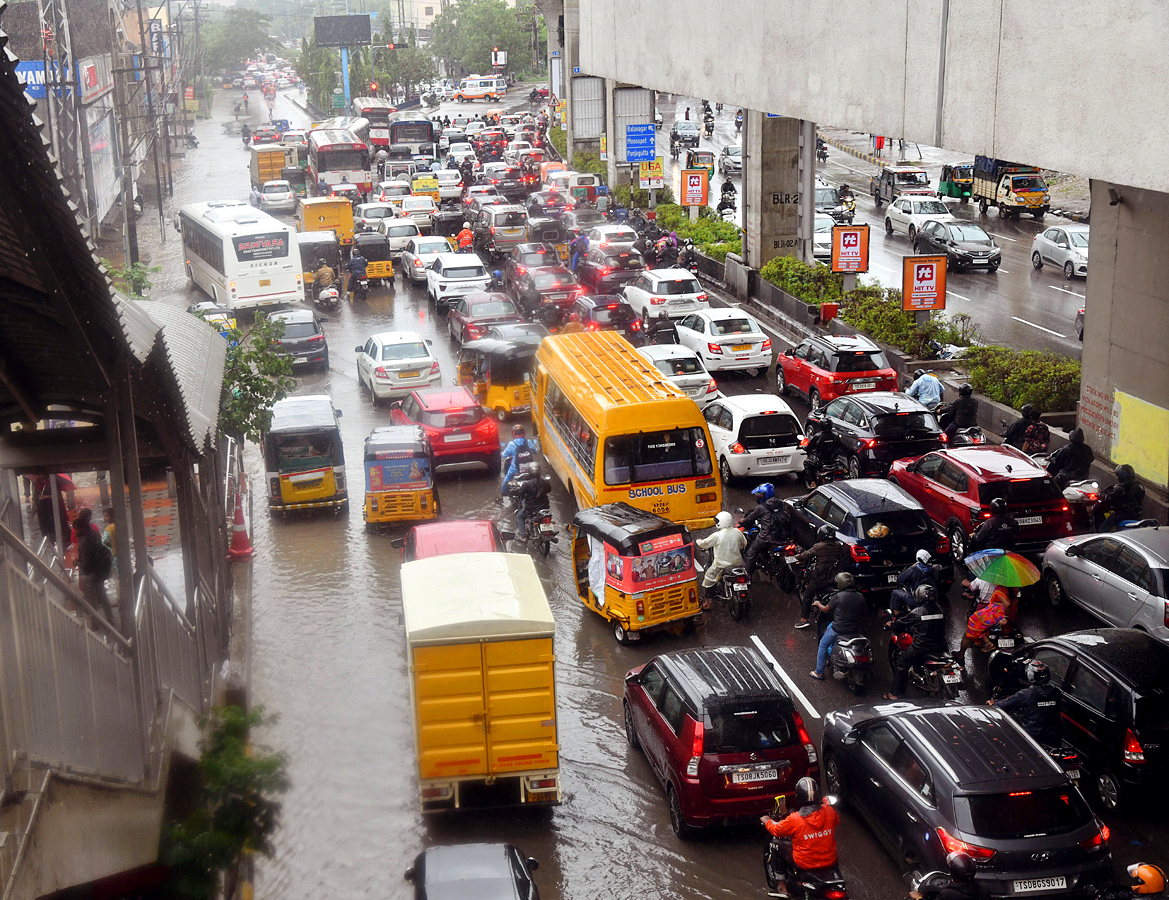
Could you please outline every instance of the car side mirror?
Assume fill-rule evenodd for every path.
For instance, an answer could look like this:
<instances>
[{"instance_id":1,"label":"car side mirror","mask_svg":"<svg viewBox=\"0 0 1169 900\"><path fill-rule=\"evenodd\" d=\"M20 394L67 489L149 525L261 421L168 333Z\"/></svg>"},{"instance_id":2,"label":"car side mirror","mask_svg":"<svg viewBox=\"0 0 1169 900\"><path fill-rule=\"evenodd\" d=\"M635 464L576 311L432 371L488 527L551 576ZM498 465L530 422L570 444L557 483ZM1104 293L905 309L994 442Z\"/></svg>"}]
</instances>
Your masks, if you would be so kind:
<instances>
[{"instance_id":1,"label":"car side mirror","mask_svg":"<svg viewBox=\"0 0 1169 900\"><path fill-rule=\"evenodd\" d=\"M846 746L851 746L856 744L858 739L855 732L848 732L841 739L841 743Z\"/></svg>"},{"instance_id":2,"label":"car side mirror","mask_svg":"<svg viewBox=\"0 0 1169 900\"><path fill-rule=\"evenodd\" d=\"M528 858L526 861L526 866L529 872L535 872L539 867L539 862L534 858Z\"/></svg>"},{"instance_id":3,"label":"car side mirror","mask_svg":"<svg viewBox=\"0 0 1169 900\"><path fill-rule=\"evenodd\" d=\"M500 531L500 536L502 540L507 541L514 540L516 537L516 533L508 531Z\"/></svg>"},{"instance_id":4,"label":"car side mirror","mask_svg":"<svg viewBox=\"0 0 1169 900\"><path fill-rule=\"evenodd\" d=\"M426 344L429 346L433 346L433 341L429 339L424 339Z\"/></svg>"},{"instance_id":5,"label":"car side mirror","mask_svg":"<svg viewBox=\"0 0 1169 900\"><path fill-rule=\"evenodd\" d=\"M355 353L356 353L360 354L364 352L364 346L360 345L359 345L355 347Z\"/></svg>"},{"instance_id":6,"label":"car side mirror","mask_svg":"<svg viewBox=\"0 0 1169 900\"><path fill-rule=\"evenodd\" d=\"M335 416L339 419L343 417L343 410L339 409L335 409Z\"/></svg>"},{"instance_id":7,"label":"car side mirror","mask_svg":"<svg viewBox=\"0 0 1169 900\"><path fill-rule=\"evenodd\" d=\"M319 321L323 323L323 322L327 322L330 321L329 317L325 316L318 316Z\"/></svg>"},{"instance_id":8,"label":"car side mirror","mask_svg":"<svg viewBox=\"0 0 1169 900\"><path fill-rule=\"evenodd\" d=\"M405 542L405 537L401 538L395 538L390 541L391 546L397 549L401 549L404 548ZM407 871L412 872L412 869ZM410 877L409 875L406 877Z\"/></svg>"},{"instance_id":9,"label":"car side mirror","mask_svg":"<svg viewBox=\"0 0 1169 900\"><path fill-rule=\"evenodd\" d=\"M1069 544L1064 551L1066 556L1071 557L1075 557L1079 555L1079 549L1078 545L1073 544Z\"/></svg>"},{"instance_id":10,"label":"car side mirror","mask_svg":"<svg viewBox=\"0 0 1169 900\"><path fill-rule=\"evenodd\" d=\"M405 880L413 882L415 875L415 871L414 867L410 867L405 871L404 876Z\"/></svg>"},{"instance_id":11,"label":"car side mirror","mask_svg":"<svg viewBox=\"0 0 1169 900\"><path fill-rule=\"evenodd\" d=\"M391 410L401 410L401 401L396 401L390 405Z\"/></svg>"},{"instance_id":12,"label":"car side mirror","mask_svg":"<svg viewBox=\"0 0 1169 900\"><path fill-rule=\"evenodd\" d=\"M640 672L629 672L625 678L625 684L640 684Z\"/></svg>"},{"instance_id":13,"label":"car side mirror","mask_svg":"<svg viewBox=\"0 0 1169 900\"><path fill-rule=\"evenodd\" d=\"M789 349L784 350L782 355L789 357L793 356L793 349L791 348L787 348Z\"/></svg>"},{"instance_id":14,"label":"car side mirror","mask_svg":"<svg viewBox=\"0 0 1169 900\"><path fill-rule=\"evenodd\" d=\"M180 219L176 216L173 221L173 226L176 232L181 233Z\"/></svg>"}]
</instances>

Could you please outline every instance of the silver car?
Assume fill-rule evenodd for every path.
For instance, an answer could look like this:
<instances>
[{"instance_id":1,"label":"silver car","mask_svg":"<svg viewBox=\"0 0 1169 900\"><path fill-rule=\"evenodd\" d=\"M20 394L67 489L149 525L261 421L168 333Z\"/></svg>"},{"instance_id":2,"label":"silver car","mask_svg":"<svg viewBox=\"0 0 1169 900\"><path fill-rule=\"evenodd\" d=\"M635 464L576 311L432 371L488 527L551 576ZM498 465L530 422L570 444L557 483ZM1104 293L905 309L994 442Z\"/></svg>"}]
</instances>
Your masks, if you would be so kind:
<instances>
[{"instance_id":1,"label":"silver car","mask_svg":"<svg viewBox=\"0 0 1169 900\"><path fill-rule=\"evenodd\" d=\"M719 157L718 166L719 170L728 175L732 173L741 173L742 169L742 147L737 145L724 147Z\"/></svg>"},{"instance_id":2,"label":"silver car","mask_svg":"<svg viewBox=\"0 0 1169 900\"><path fill-rule=\"evenodd\" d=\"M260 209L269 212L280 211L293 212L296 207L296 197L289 182L281 180L265 182L260 193Z\"/></svg>"},{"instance_id":3,"label":"silver car","mask_svg":"<svg viewBox=\"0 0 1169 900\"><path fill-rule=\"evenodd\" d=\"M822 262L827 262L831 260L832 246L832 231L835 221L831 216L817 211L814 218L813 253L815 260Z\"/></svg>"},{"instance_id":4,"label":"silver car","mask_svg":"<svg viewBox=\"0 0 1169 900\"><path fill-rule=\"evenodd\" d=\"M1147 527L1120 531L1112 534L1090 534L1058 539L1050 544L1043 556L1042 569L1049 599L1055 606L1068 599L1112 626L1138 628L1165 642L1169 640L1169 528Z\"/></svg>"},{"instance_id":5,"label":"silver car","mask_svg":"<svg viewBox=\"0 0 1169 900\"><path fill-rule=\"evenodd\" d=\"M1088 262L1089 226L1085 225L1051 226L1035 236L1032 247L1032 262L1035 269L1041 269L1045 263L1061 268L1065 278L1069 280L1077 276L1086 278Z\"/></svg>"}]
</instances>

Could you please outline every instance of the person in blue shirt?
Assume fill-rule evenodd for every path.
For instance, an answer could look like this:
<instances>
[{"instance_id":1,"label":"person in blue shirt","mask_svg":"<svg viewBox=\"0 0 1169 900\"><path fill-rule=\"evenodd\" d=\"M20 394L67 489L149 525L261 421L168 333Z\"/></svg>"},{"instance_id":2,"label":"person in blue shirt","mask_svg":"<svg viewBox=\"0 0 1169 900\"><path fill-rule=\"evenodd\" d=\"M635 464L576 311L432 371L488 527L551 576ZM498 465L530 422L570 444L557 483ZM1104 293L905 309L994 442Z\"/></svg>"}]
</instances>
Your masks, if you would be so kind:
<instances>
[{"instance_id":1,"label":"person in blue shirt","mask_svg":"<svg viewBox=\"0 0 1169 900\"><path fill-rule=\"evenodd\" d=\"M906 392L907 396L916 400L931 410L943 400L943 387L939 379L931 373L927 372L923 369L919 369L914 372L915 379Z\"/></svg>"},{"instance_id":2,"label":"person in blue shirt","mask_svg":"<svg viewBox=\"0 0 1169 900\"><path fill-rule=\"evenodd\" d=\"M589 247L589 240L582 232L570 243L571 257L571 271L576 272L579 261L583 258L588 251Z\"/></svg>"},{"instance_id":3,"label":"person in blue shirt","mask_svg":"<svg viewBox=\"0 0 1169 900\"><path fill-rule=\"evenodd\" d=\"M508 490L508 485L516 475L522 471L526 465L535 461L535 447L526 439L526 431L522 425L516 423L512 430L512 441L502 450L501 458L504 471L504 478L501 490L501 495L506 497Z\"/></svg>"}]
</instances>

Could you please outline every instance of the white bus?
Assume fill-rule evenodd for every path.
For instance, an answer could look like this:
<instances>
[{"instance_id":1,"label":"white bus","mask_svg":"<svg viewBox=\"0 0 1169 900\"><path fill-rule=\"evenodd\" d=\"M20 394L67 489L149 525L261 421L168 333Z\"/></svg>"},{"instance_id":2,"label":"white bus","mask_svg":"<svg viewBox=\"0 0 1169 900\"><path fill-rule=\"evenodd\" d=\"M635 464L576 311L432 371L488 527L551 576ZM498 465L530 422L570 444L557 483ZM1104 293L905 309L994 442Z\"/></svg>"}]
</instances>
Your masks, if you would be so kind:
<instances>
[{"instance_id":1,"label":"white bus","mask_svg":"<svg viewBox=\"0 0 1169 900\"><path fill-rule=\"evenodd\" d=\"M218 304L239 310L304 301L305 297L299 254L291 249L297 246L293 227L243 202L202 202L185 206L180 211L175 227L181 233L187 276Z\"/></svg>"}]
</instances>

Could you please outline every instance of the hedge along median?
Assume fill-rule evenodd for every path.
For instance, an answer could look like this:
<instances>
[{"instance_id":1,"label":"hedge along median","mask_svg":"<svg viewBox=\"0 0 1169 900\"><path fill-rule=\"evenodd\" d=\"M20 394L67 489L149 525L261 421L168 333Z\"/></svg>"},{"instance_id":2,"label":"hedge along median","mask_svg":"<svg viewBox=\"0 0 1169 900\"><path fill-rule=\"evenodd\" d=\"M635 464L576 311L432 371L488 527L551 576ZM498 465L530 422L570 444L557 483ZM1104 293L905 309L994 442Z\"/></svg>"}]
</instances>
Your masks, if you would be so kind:
<instances>
[{"instance_id":1,"label":"hedge along median","mask_svg":"<svg viewBox=\"0 0 1169 900\"><path fill-rule=\"evenodd\" d=\"M701 208L698 221L690 222L688 209L666 201L656 207L656 224L665 231L674 231L680 240L690 239L703 254L723 262L728 252L741 253L741 231L732 223L723 220L708 208Z\"/></svg>"},{"instance_id":2,"label":"hedge along median","mask_svg":"<svg viewBox=\"0 0 1169 900\"><path fill-rule=\"evenodd\" d=\"M914 314L901 310L901 290L863 281L847 295L843 289L843 277L821 264L810 265L788 255L768 261L759 272L763 279L813 307L828 302L841 304L839 318L876 341L893 346L917 358L931 358L930 342L969 347L956 364L967 370L976 392L1017 409L1029 402L1041 412L1055 412L1075 409L1080 393L1081 364L1078 360L1048 351L1021 351L1001 346L978 346L978 328L969 315L961 314L949 317L934 312L924 327L917 325Z\"/></svg>"}]
</instances>

